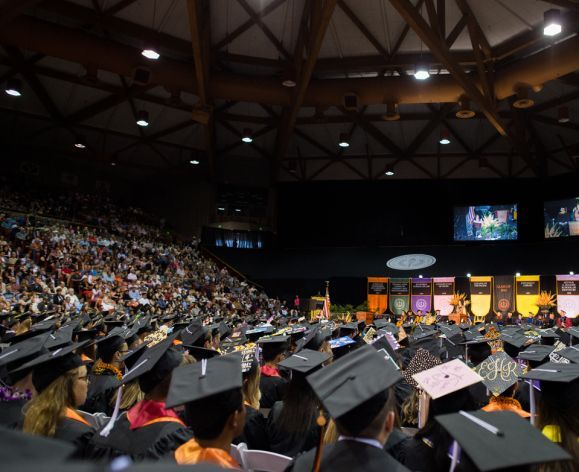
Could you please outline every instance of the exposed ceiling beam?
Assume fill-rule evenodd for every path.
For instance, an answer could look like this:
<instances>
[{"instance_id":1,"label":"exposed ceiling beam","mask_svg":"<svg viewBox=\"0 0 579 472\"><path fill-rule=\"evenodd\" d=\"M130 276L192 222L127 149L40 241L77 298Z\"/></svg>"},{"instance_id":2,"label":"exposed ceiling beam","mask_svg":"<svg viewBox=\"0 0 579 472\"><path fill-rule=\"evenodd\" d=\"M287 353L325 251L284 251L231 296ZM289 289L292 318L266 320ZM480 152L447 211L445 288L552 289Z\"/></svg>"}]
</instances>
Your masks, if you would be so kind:
<instances>
[{"instance_id":1,"label":"exposed ceiling beam","mask_svg":"<svg viewBox=\"0 0 579 472\"><path fill-rule=\"evenodd\" d=\"M125 9L136 2L138 0L120 0L115 4L104 11L104 15L107 16L113 16Z\"/></svg>"},{"instance_id":2,"label":"exposed ceiling beam","mask_svg":"<svg viewBox=\"0 0 579 472\"><path fill-rule=\"evenodd\" d=\"M276 141L275 159L278 164L286 154L294 124L305 97L327 28L328 28L337 0L325 0L322 5L322 0L318 2L313 2L310 15L310 6L305 2L303 15L309 15L310 21L310 36L307 41L308 45L307 49L308 55L301 69L297 84L292 95L292 102L289 108L284 111L281 122ZM273 165L273 172L276 172L277 165Z\"/></svg>"},{"instance_id":3,"label":"exposed ceiling beam","mask_svg":"<svg viewBox=\"0 0 579 472\"><path fill-rule=\"evenodd\" d=\"M579 12L579 4L577 1L573 0L541 0L545 3L548 3L557 6Z\"/></svg>"},{"instance_id":4,"label":"exposed ceiling beam","mask_svg":"<svg viewBox=\"0 0 579 472\"><path fill-rule=\"evenodd\" d=\"M212 111L212 99L209 88L210 74L211 33L210 28L211 23L210 4L208 0L187 0L189 22L189 26L191 34L191 41L195 66L196 88L199 99L198 107L208 114L208 122L204 124L205 146L210 179L214 177L216 173L215 150L215 142L214 117Z\"/></svg>"},{"instance_id":5,"label":"exposed ceiling beam","mask_svg":"<svg viewBox=\"0 0 579 472\"><path fill-rule=\"evenodd\" d=\"M433 54L438 57L441 62L445 64L452 76L470 98L477 103L483 113L500 134L506 136L507 132L493 105L482 94L469 76L464 72L459 64L454 61L446 44L439 39L428 26L424 19L408 0L390 0L390 2L396 9L403 18L413 29L428 47Z\"/></svg>"},{"instance_id":6,"label":"exposed ceiling beam","mask_svg":"<svg viewBox=\"0 0 579 472\"><path fill-rule=\"evenodd\" d=\"M492 49L482 29L470 7L467 0L455 0L462 14L467 17L467 21L470 29L472 29L471 36L474 35L478 44L479 44L486 58L490 59L492 55Z\"/></svg>"}]
</instances>

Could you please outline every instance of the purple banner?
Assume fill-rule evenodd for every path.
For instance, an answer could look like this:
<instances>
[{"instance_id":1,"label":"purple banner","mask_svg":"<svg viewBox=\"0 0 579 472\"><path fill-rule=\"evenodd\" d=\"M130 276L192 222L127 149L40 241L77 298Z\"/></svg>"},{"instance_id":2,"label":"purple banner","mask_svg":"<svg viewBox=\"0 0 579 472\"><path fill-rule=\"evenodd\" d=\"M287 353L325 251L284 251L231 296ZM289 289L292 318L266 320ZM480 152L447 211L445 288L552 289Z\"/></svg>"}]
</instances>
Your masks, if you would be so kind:
<instances>
[{"instance_id":1,"label":"purple banner","mask_svg":"<svg viewBox=\"0 0 579 472\"><path fill-rule=\"evenodd\" d=\"M413 278L411 281L411 307L413 312L416 313L420 310L424 314L432 309L432 279L428 278Z\"/></svg>"}]
</instances>

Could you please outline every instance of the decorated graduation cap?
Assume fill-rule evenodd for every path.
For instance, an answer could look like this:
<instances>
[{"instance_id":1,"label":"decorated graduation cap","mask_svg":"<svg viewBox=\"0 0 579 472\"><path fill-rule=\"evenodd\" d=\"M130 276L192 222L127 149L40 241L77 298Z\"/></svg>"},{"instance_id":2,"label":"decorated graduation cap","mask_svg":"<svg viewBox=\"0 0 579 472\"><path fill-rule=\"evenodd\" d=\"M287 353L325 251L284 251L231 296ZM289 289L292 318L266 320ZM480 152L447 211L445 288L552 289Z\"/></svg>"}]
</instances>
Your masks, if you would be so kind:
<instances>
[{"instance_id":1,"label":"decorated graduation cap","mask_svg":"<svg viewBox=\"0 0 579 472\"><path fill-rule=\"evenodd\" d=\"M560 461L565 461L571 458L569 454L542 434L539 430L530 425L527 421L515 413L505 411L489 412L479 411L467 412L462 411L458 413L436 416L435 420L456 440L452 449L453 467L458 461L467 470L471 470L466 464L471 461L477 470L485 472Z\"/></svg>"},{"instance_id":2,"label":"decorated graduation cap","mask_svg":"<svg viewBox=\"0 0 579 472\"><path fill-rule=\"evenodd\" d=\"M482 377L473 371L462 361L456 359L449 362L431 368L413 375L412 377L417 383L419 388L425 391L431 398L436 399L470 386L483 380Z\"/></svg>"},{"instance_id":3,"label":"decorated graduation cap","mask_svg":"<svg viewBox=\"0 0 579 472\"><path fill-rule=\"evenodd\" d=\"M559 351L558 352L559 355L566 359L567 359L576 364L579 364L579 346L571 346L566 348Z\"/></svg>"},{"instance_id":4,"label":"decorated graduation cap","mask_svg":"<svg viewBox=\"0 0 579 472\"><path fill-rule=\"evenodd\" d=\"M211 359L205 359L197 363L180 367L174 370L166 403L167 408L171 408L200 400L242 387L242 374L241 357L237 354L232 354Z\"/></svg>"},{"instance_id":5,"label":"decorated graduation cap","mask_svg":"<svg viewBox=\"0 0 579 472\"><path fill-rule=\"evenodd\" d=\"M45 390L48 386L62 375L75 368L86 364L79 355L75 354L76 350L83 347L86 343L78 343L46 353L32 360L15 370L16 373L20 371L28 369L33 371L32 380L36 390L40 393Z\"/></svg>"},{"instance_id":6,"label":"decorated graduation cap","mask_svg":"<svg viewBox=\"0 0 579 472\"><path fill-rule=\"evenodd\" d=\"M406 369L404 370L402 374L406 382L414 387L418 386L417 382L414 380L413 375L414 375L439 365L442 363L438 358L434 356L427 350L420 348L412 358Z\"/></svg>"},{"instance_id":7,"label":"decorated graduation cap","mask_svg":"<svg viewBox=\"0 0 579 472\"><path fill-rule=\"evenodd\" d=\"M334 359L337 359L349 353L355 347L356 343L353 339L348 336L344 336L342 337L329 340L330 347L333 353Z\"/></svg>"},{"instance_id":8,"label":"decorated graduation cap","mask_svg":"<svg viewBox=\"0 0 579 472\"><path fill-rule=\"evenodd\" d=\"M238 351L238 353L241 357L242 373L246 374L253 370L258 368L259 364L259 358L258 360L259 352L259 348L257 347L245 349L241 351Z\"/></svg>"},{"instance_id":9,"label":"decorated graduation cap","mask_svg":"<svg viewBox=\"0 0 579 472\"><path fill-rule=\"evenodd\" d=\"M502 351L500 351L489 357L477 366L475 370L483 379L483 383L494 396L499 396L510 387L517 382L523 371L519 364Z\"/></svg>"},{"instance_id":10,"label":"decorated graduation cap","mask_svg":"<svg viewBox=\"0 0 579 472\"><path fill-rule=\"evenodd\" d=\"M350 433L356 435L367 427L383 408L388 396L388 389L402 378L400 374L391 363L386 362L382 356L370 345L365 345L354 352L307 376L306 379L328 412L336 422Z\"/></svg>"},{"instance_id":11,"label":"decorated graduation cap","mask_svg":"<svg viewBox=\"0 0 579 472\"><path fill-rule=\"evenodd\" d=\"M309 374L321 367L323 363L330 359L330 355L329 354L307 349L303 349L298 354L294 354L286 359L279 363L279 366L289 369L293 372L305 375Z\"/></svg>"},{"instance_id":12,"label":"decorated graduation cap","mask_svg":"<svg viewBox=\"0 0 579 472\"><path fill-rule=\"evenodd\" d=\"M177 367L179 366L182 360L182 351L172 347L172 342L175 337L175 334L164 341L144 350L127 373L123 376L122 383L126 384L138 378L140 387L143 392L148 393Z\"/></svg>"}]
</instances>

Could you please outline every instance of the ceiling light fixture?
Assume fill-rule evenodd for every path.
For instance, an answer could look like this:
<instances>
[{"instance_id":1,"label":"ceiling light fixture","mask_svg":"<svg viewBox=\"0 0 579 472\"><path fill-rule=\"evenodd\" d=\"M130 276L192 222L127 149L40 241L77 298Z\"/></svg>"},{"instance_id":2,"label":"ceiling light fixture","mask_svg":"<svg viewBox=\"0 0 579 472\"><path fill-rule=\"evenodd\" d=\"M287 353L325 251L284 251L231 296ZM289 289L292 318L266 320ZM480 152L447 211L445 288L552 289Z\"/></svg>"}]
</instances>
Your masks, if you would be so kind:
<instances>
[{"instance_id":1,"label":"ceiling light fixture","mask_svg":"<svg viewBox=\"0 0 579 472\"><path fill-rule=\"evenodd\" d=\"M550 9L544 13L544 25L543 32L545 36L554 36L560 34L562 30L562 26L560 10L556 9Z\"/></svg>"},{"instance_id":2,"label":"ceiling light fixture","mask_svg":"<svg viewBox=\"0 0 579 472\"><path fill-rule=\"evenodd\" d=\"M439 143L443 145L446 145L451 143L450 139L450 134L448 130L447 129L443 129L441 132Z\"/></svg>"},{"instance_id":3,"label":"ceiling light fixture","mask_svg":"<svg viewBox=\"0 0 579 472\"><path fill-rule=\"evenodd\" d=\"M142 127L147 127L149 124L149 113L145 110L141 110L138 112L136 124Z\"/></svg>"},{"instance_id":4,"label":"ceiling light fixture","mask_svg":"<svg viewBox=\"0 0 579 472\"><path fill-rule=\"evenodd\" d=\"M467 273L466 275L469 279L471 277L471 273Z\"/></svg>"},{"instance_id":5,"label":"ceiling light fixture","mask_svg":"<svg viewBox=\"0 0 579 472\"><path fill-rule=\"evenodd\" d=\"M144 46L142 51L141 54L148 59L153 60L157 60L160 58L159 45L157 41L150 41Z\"/></svg>"},{"instance_id":6,"label":"ceiling light fixture","mask_svg":"<svg viewBox=\"0 0 579 472\"><path fill-rule=\"evenodd\" d=\"M86 142L86 138L82 135L77 135L74 145L74 147L78 148L79 149L85 149L87 146Z\"/></svg>"},{"instance_id":7,"label":"ceiling light fixture","mask_svg":"<svg viewBox=\"0 0 579 472\"><path fill-rule=\"evenodd\" d=\"M567 106L563 106L558 108L558 122L561 123L566 123L570 122L569 108Z\"/></svg>"},{"instance_id":8,"label":"ceiling light fixture","mask_svg":"<svg viewBox=\"0 0 579 472\"><path fill-rule=\"evenodd\" d=\"M6 94L7 94L14 97L20 97L22 94L22 84L20 80L16 78L12 78L8 80L7 81L5 89Z\"/></svg>"},{"instance_id":9,"label":"ceiling light fixture","mask_svg":"<svg viewBox=\"0 0 579 472\"><path fill-rule=\"evenodd\" d=\"M515 276L518 277L522 276L521 275L521 273L520 272L516 272Z\"/></svg>"},{"instance_id":10,"label":"ceiling light fixture","mask_svg":"<svg viewBox=\"0 0 579 472\"><path fill-rule=\"evenodd\" d=\"M195 159L191 160L188 162L192 165L199 165L200 163L200 161Z\"/></svg>"},{"instance_id":11,"label":"ceiling light fixture","mask_svg":"<svg viewBox=\"0 0 579 472\"><path fill-rule=\"evenodd\" d=\"M429 69L425 66L427 65L420 64L418 66L417 64L414 74L415 79L420 80L425 80L429 78L430 76Z\"/></svg>"},{"instance_id":12,"label":"ceiling light fixture","mask_svg":"<svg viewBox=\"0 0 579 472\"><path fill-rule=\"evenodd\" d=\"M383 116L382 114L382 119L386 121L396 121L400 119L399 107L398 103L394 102L387 102L386 105L386 112Z\"/></svg>"},{"instance_id":13,"label":"ceiling light fixture","mask_svg":"<svg viewBox=\"0 0 579 472\"><path fill-rule=\"evenodd\" d=\"M253 142L252 131L251 129L247 128L243 129L242 140L245 143L251 143Z\"/></svg>"},{"instance_id":14,"label":"ceiling light fixture","mask_svg":"<svg viewBox=\"0 0 579 472\"><path fill-rule=\"evenodd\" d=\"M339 141L338 143L339 147L346 148L348 148L350 145L347 133L340 133L339 137Z\"/></svg>"},{"instance_id":15,"label":"ceiling light fixture","mask_svg":"<svg viewBox=\"0 0 579 472\"><path fill-rule=\"evenodd\" d=\"M296 72L294 67L292 66L288 66L290 67L287 67L282 76L282 85L285 87L292 88L296 86L297 84Z\"/></svg>"},{"instance_id":16,"label":"ceiling light fixture","mask_svg":"<svg viewBox=\"0 0 579 472\"><path fill-rule=\"evenodd\" d=\"M458 102L459 108L455 115L457 118L464 119L469 119L474 117L476 113L472 110L470 106L470 102L468 98L464 96L461 96Z\"/></svg>"},{"instance_id":17,"label":"ceiling light fixture","mask_svg":"<svg viewBox=\"0 0 579 472\"><path fill-rule=\"evenodd\" d=\"M395 174L393 165L387 165L385 169L385 175L388 176L393 176Z\"/></svg>"}]
</instances>

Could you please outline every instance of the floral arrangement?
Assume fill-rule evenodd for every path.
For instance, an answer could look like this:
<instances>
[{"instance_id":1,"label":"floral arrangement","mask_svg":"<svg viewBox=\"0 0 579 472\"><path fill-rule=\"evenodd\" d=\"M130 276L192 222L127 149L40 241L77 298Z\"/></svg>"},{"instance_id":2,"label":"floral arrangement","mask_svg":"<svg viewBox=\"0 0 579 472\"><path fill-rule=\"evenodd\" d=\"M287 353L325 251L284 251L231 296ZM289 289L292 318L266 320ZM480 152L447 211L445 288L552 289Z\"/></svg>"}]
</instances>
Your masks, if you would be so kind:
<instances>
[{"instance_id":1,"label":"floral arrangement","mask_svg":"<svg viewBox=\"0 0 579 472\"><path fill-rule=\"evenodd\" d=\"M458 306L465 306L470 304L470 301L466 299L466 294L464 293L459 292L455 292L452 297L450 301L450 305L457 307Z\"/></svg>"},{"instance_id":2,"label":"floral arrangement","mask_svg":"<svg viewBox=\"0 0 579 472\"><path fill-rule=\"evenodd\" d=\"M541 291L539 296L538 297L536 303L534 304L542 309L548 309L556 305L555 299L555 295L550 292L545 291Z\"/></svg>"}]
</instances>

